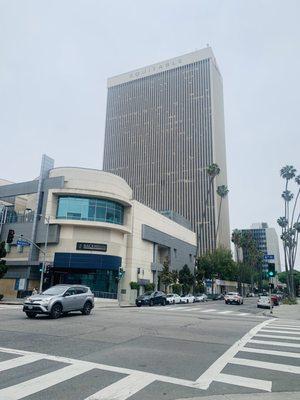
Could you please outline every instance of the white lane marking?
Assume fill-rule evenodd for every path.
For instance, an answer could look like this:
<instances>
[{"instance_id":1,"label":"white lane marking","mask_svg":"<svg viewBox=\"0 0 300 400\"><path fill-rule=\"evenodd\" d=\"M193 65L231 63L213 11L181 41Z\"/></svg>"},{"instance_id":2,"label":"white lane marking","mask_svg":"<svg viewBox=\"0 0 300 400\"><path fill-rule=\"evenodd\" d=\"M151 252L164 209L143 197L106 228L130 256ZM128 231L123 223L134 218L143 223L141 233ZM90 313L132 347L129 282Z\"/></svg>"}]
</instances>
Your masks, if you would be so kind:
<instances>
[{"instance_id":1,"label":"white lane marking","mask_svg":"<svg viewBox=\"0 0 300 400\"><path fill-rule=\"evenodd\" d=\"M252 314L249 313L237 313L234 315L241 316L247 316Z\"/></svg>"},{"instance_id":2,"label":"white lane marking","mask_svg":"<svg viewBox=\"0 0 300 400\"><path fill-rule=\"evenodd\" d=\"M273 338L277 339L292 340L299 341L300 339L299 337L295 337L282 335L262 334L257 334L254 336L259 337Z\"/></svg>"},{"instance_id":3,"label":"white lane marking","mask_svg":"<svg viewBox=\"0 0 300 400\"><path fill-rule=\"evenodd\" d=\"M272 325L270 325L270 328L275 328L273 327L280 328L287 328L291 330L298 330L296 331L300 330L300 326L292 325L285 325L272 323Z\"/></svg>"},{"instance_id":4,"label":"white lane marking","mask_svg":"<svg viewBox=\"0 0 300 400\"><path fill-rule=\"evenodd\" d=\"M279 356L294 358L300 358L300 353L288 352L274 350L262 349L246 347L244 347L239 351L252 353L265 354Z\"/></svg>"},{"instance_id":5,"label":"white lane marking","mask_svg":"<svg viewBox=\"0 0 300 400\"><path fill-rule=\"evenodd\" d=\"M251 339L250 341L249 339L249 343L263 344L277 346L287 347L291 347L300 348L300 344L290 343L285 342L271 341L259 340Z\"/></svg>"},{"instance_id":6,"label":"white lane marking","mask_svg":"<svg viewBox=\"0 0 300 400\"><path fill-rule=\"evenodd\" d=\"M250 378L239 376L220 373L216 379L214 379L215 381L240 386L256 389L258 389L266 391L271 392L272 384L272 382L270 381L263 380Z\"/></svg>"},{"instance_id":7,"label":"white lane marking","mask_svg":"<svg viewBox=\"0 0 300 400\"><path fill-rule=\"evenodd\" d=\"M0 310L4 310L15 309L21 310L22 308L21 304L20 306L16 305L0 305Z\"/></svg>"},{"instance_id":8,"label":"white lane marking","mask_svg":"<svg viewBox=\"0 0 300 400\"><path fill-rule=\"evenodd\" d=\"M67 380L79 375L92 369L92 367L87 365L83 363L78 362L77 364L74 364L43 375L0 390L0 399L11 400L18 400L36 393Z\"/></svg>"},{"instance_id":9,"label":"white lane marking","mask_svg":"<svg viewBox=\"0 0 300 400\"><path fill-rule=\"evenodd\" d=\"M240 349L244 347L246 343L250 341L253 336L262 328L268 324L269 324L271 320L266 320L250 330L249 332L244 335L241 339L236 342L220 357L197 379L198 387L204 389L208 389L211 383L216 380L216 379L224 368L228 363L240 350Z\"/></svg>"},{"instance_id":10,"label":"white lane marking","mask_svg":"<svg viewBox=\"0 0 300 400\"><path fill-rule=\"evenodd\" d=\"M108 386L94 394L84 400L125 400L132 396L139 391L151 383L155 381L155 378L146 375L142 373L135 373L124 378Z\"/></svg>"},{"instance_id":11,"label":"white lane marking","mask_svg":"<svg viewBox=\"0 0 300 400\"><path fill-rule=\"evenodd\" d=\"M26 355L21 357L17 357L12 359L0 362L0 371L3 371L21 366L37 361L43 359L38 355L33 354L31 355Z\"/></svg>"},{"instance_id":12,"label":"white lane marking","mask_svg":"<svg viewBox=\"0 0 300 400\"><path fill-rule=\"evenodd\" d=\"M213 312L218 311L215 309L207 309L200 312L204 313Z\"/></svg>"},{"instance_id":13,"label":"white lane marking","mask_svg":"<svg viewBox=\"0 0 300 400\"><path fill-rule=\"evenodd\" d=\"M217 313L219 314L230 314L234 313L234 311L230 311L229 310L225 311L221 311Z\"/></svg>"},{"instance_id":14,"label":"white lane marking","mask_svg":"<svg viewBox=\"0 0 300 400\"><path fill-rule=\"evenodd\" d=\"M297 332L288 330L284 330L268 329L262 329L261 332L272 333L282 333L294 335L300 335L300 332Z\"/></svg>"},{"instance_id":15,"label":"white lane marking","mask_svg":"<svg viewBox=\"0 0 300 400\"><path fill-rule=\"evenodd\" d=\"M230 364L248 366L265 369L283 372L293 373L296 374L300 374L300 367L286 364L274 363L261 361L257 360L238 358L232 358L234 359L230 361Z\"/></svg>"},{"instance_id":16,"label":"white lane marking","mask_svg":"<svg viewBox=\"0 0 300 400\"><path fill-rule=\"evenodd\" d=\"M175 310L178 311L194 311L197 309L194 307L188 307L186 308L182 308Z\"/></svg>"}]
</instances>

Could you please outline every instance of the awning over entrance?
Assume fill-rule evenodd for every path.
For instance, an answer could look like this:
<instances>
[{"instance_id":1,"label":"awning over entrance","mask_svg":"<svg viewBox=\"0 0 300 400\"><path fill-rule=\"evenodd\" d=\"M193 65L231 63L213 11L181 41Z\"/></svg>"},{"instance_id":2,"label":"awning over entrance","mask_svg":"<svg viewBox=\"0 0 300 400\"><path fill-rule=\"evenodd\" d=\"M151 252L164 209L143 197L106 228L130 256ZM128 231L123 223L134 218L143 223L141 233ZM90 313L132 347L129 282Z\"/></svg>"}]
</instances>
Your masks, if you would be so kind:
<instances>
[{"instance_id":1,"label":"awning over entrance","mask_svg":"<svg viewBox=\"0 0 300 400\"><path fill-rule=\"evenodd\" d=\"M121 266L122 257L114 256L100 254L70 253L55 253L54 261L53 266L55 267L73 269L95 269L118 270Z\"/></svg>"}]
</instances>

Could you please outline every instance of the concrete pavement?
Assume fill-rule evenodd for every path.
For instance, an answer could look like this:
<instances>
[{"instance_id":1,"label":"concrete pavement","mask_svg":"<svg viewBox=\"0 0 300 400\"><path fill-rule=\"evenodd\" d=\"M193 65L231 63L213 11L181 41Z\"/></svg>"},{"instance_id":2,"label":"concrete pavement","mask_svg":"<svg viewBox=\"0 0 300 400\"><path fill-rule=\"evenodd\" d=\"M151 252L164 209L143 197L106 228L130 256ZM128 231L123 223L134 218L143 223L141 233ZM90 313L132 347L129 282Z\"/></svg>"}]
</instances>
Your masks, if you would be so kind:
<instances>
[{"instance_id":1,"label":"concrete pavement","mask_svg":"<svg viewBox=\"0 0 300 400\"><path fill-rule=\"evenodd\" d=\"M218 302L157 307L127 308L95 308L90 316L74 314L55 320L42 316L34 320L27 319L18 306L0 306L0 399L13 400L24 398L28 400L108 400L117 398L124 400L169 400L195 398L211 400L248 399L254 394L258 400L273 400L273 397L258 397L271 390L273 395L279 392L292 392L296 397L300 390L300 322L278 318L270 319L263 316L261 310L256 308L256 300L247 299L243 306L231 306Z\"/></svg>"}]
</instances>

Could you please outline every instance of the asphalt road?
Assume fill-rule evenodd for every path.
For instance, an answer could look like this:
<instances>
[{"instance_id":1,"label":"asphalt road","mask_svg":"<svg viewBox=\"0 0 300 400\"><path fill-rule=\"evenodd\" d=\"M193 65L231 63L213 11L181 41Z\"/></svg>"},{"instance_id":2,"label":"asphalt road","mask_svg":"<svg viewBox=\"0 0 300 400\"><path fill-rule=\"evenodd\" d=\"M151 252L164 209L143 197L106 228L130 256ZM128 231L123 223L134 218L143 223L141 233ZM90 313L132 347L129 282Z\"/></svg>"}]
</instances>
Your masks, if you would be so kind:
<instances>
[{"instance_id":1,"label":"asphalt road","mask_svg":"<svg viewBox=\"0 0 300 400\"><path fill-rule=\"evenodd\" d=\"M300 321L272 319L263 315L263 311L256 309L256 299L246 299L243 306L226 305L221 301L181 305L134 308L95 309L89 317L75 313L57 320L42 316L34 320L28 320L18 306L0 306L0 400L26 399L31 400L114 400L170 400L218 394L272 392L283 391L300 391Z\"/></svg>"}]
</instances>

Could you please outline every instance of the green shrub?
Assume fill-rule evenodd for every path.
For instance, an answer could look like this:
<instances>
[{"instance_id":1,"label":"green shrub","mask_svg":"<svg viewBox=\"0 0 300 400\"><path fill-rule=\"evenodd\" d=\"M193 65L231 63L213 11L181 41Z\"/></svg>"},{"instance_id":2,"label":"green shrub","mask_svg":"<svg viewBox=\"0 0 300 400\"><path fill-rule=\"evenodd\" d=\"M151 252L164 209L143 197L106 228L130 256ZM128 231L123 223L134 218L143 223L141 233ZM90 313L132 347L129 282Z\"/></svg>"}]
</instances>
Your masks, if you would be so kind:
<instances>
[{"instance_id":1,"label":"green shrub","mask_svg":"<svg viewBox=\"0 0 300 400\"><path fill-rule=\"evenodd\" d=\"M292 298L287 297L287 299L286 297L283 301L283 304L292 305L294 305L298 303L297 300L298 299Z\"/></svg>"},{"instance_id":2,"label":"green shrub","mask_svg":"<svg viewBox=\"0 0 300 400\"><path fill-rule=\"evenodd\" d=\"M130 288L133 290L138 290L139 288L139 284L136 282L132 282L134 281L130 282Z\"/></svg>"},{"instance_id":3,"label":"green shrub","mask_svg":"<svg viewBox=\"0 0 300 400\"><path fill-rule=\"evenodd\" d=\"M182 289L182 285L180 284L174 284L173 283L172 288L173 293L175 293L179 295L181 295Z\"/></svg>"},{"instance_id":4,"label":"green shrub","mask_svg":"<svg viewBox=\"0 0 300 400\"><path fill-rule=\"evenodd\" d=\"M155 287L155 284L153 283L149 283L145 285L145 289L146 293L148 291L154 291Z\"/></svg>"}]
</instances>

